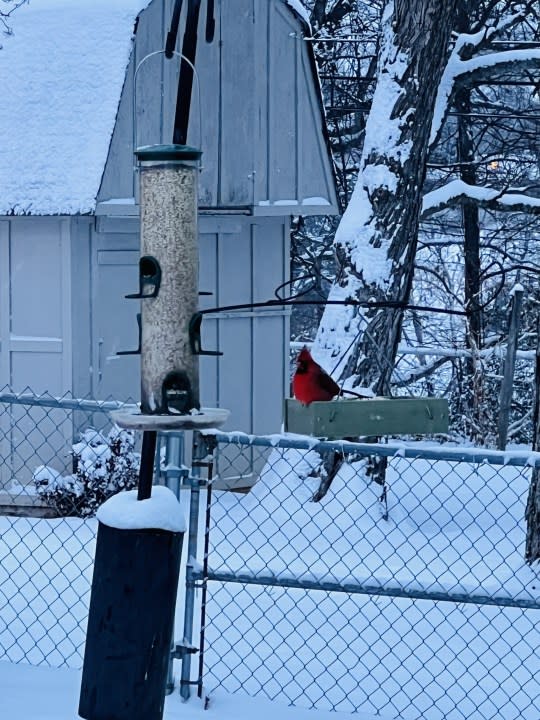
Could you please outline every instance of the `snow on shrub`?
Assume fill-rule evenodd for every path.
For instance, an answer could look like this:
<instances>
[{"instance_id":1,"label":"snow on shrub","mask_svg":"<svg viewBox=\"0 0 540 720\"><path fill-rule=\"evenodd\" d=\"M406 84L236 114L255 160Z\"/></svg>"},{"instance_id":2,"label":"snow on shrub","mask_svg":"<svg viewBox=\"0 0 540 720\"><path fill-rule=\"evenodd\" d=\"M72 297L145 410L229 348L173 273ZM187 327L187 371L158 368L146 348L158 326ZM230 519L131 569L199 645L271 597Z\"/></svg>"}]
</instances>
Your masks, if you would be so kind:
<instances>
[{"instance_id":1,"label":"snow on shrub","mask_svg":"<svg viewBox=\"0 0 540 720\"><path fill-rule=\"evenodd\" d=\"M92 517L105 500L119 491L132 489L137 485L140 456L134 452L134 434L130 431L118 429L115 425L106 436L91 427L81 434L80 441L72 445L73 463L73 474L64 476L48 466L40 466L33 472L33 479L39 496L63 516Z\"/></svg>"}]
</instances>

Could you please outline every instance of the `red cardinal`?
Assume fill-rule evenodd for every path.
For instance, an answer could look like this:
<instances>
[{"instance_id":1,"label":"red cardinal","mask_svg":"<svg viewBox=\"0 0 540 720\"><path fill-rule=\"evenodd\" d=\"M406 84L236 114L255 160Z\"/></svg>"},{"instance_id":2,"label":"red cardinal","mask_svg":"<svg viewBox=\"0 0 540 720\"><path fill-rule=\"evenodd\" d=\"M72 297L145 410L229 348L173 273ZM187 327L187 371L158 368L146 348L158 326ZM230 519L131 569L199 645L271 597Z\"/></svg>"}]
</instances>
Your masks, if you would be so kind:
<instances>
[{"instance_id":1,"label":"red cardinal","mask_svg":"<svg viewBox=\"0 0 540 720\"><path fill-rule=\"evenodd\" d=\"M299 354L296 361L297 367L292 382L293 393L295 398L304 405L308 405L314 401L328 401L340 393L340 388L336 383L325 371L319 364L314 361L308 349L304 347Z\"/></svg>"}]
</instances>

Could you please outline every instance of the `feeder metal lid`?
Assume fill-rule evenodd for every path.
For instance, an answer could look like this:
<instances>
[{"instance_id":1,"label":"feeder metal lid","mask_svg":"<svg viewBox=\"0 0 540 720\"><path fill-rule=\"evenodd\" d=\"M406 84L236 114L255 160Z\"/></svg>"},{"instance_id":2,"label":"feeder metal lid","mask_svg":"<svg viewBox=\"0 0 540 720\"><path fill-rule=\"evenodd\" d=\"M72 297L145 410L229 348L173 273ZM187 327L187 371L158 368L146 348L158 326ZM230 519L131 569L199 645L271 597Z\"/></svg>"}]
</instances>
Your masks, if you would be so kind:
<instances>
[{"instance_id":1,"label":"feeder metal lid","mask_svg":"<svg viewBox=\"0 0 540 720\"><path fill-rule=\"evenodd\" d=\"M202 151L192 146L176 144L159 144L139 147L135 151L138 161L176 161L197 160L202 156Z\"/></svg>"}]
</instances>

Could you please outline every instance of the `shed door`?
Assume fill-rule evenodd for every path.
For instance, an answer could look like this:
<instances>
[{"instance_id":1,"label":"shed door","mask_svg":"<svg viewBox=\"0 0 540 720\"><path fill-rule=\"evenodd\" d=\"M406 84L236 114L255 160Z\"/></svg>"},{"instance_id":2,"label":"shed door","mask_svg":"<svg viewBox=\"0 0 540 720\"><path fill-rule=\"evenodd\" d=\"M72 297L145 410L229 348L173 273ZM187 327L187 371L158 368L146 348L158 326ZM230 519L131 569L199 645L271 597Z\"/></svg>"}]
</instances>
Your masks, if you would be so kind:
<instances>
[{"instance_id":1,"label":"shed door","mask_svg":"<svg viewBox=\"0 0 540 720\"><path fill-rule=\"evenodd\" d=\"M139 258L138 237L132 236L106 235L98 241L103 248L109 239L111 249L98 249L95 257L93 293L94 299L93 361L93 396L97 399L105 400L109 399L138 401L140 392L140 357L136 355L118 355L118 351L135 350L138 345L137 313L140 312L140 302L132 299L126 299L124 295L136 293L138 289L138 262Z\"/></svg>"},{"instance_id":2,"label":"shed door","mask_svg":"<svg viewBox=\"0 0 540 720\"><path fill-rule=\"evenodd\" d=\"M71 274L70 220L66 218L18 218L0 223L0 388L17 392L27 389L36 394L47 393L54 396L61 396L71 390ZM65 454L66 423L54 415L60 411L49 411L48 432L43 431L43 410L21 406L5 407L0 417L0 435L3 445L0 449L2 459L0 485L4 486L11 476L22 482L28 482L31 467ZM37 451L38 446L42 451L41 456Z\"/></svg>"}]
</instances>

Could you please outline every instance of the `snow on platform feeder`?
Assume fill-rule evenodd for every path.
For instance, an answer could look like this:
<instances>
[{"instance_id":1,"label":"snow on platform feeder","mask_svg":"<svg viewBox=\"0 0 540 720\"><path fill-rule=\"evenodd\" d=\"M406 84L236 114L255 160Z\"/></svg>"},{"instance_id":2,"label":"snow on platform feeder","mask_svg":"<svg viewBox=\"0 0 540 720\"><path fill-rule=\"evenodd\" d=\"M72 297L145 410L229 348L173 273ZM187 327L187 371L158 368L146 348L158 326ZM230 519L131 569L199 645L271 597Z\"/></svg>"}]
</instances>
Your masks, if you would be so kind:
<instances>
[{"instance_id":1,"label":"snow on platform feeder","mask_svg":"<svg viewBox=\"0 0 540 720\"><path fill-rule=\"evenodd\" d=\"M448 433L449 419L448 403L446 399L432 398L375 397L363 399L340 399L303 405L294 399L285 399L284 414L284 428L286 432L335 439L354 436L409 435Z\"/></svg>"},{"instance_id":2,"label":"snow on platform feeder","mask_svg":"<svg viewBox=\"0 0 540 720\"><path fill-rule=\"evenodd\" d=\"M202 408L198 410L194 410L187 414L178 414L148 415L141 412L138 406L110 412L111 418L115 424L124 429L146 431L161 430L199 430L215 428L219 427L225 423L230 414L229 410L218 408Z\"/></svg>"}]
</instances>

